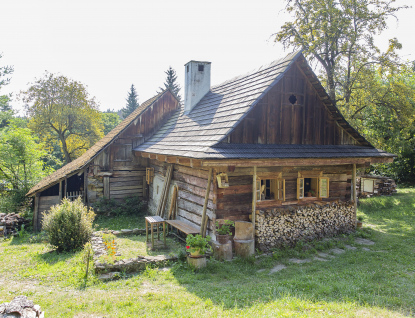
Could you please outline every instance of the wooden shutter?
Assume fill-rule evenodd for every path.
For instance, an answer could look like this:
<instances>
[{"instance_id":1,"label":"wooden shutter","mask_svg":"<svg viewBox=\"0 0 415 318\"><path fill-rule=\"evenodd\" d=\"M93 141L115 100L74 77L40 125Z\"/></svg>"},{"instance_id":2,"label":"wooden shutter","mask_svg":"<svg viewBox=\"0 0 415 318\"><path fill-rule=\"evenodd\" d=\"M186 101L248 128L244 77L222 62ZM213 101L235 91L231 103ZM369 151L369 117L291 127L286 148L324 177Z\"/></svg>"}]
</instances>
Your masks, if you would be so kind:
<instances>
[{"instance_id":1,"label":"wooden shutter","mask_svg":"<svg viewBox=\"0 0 415 318\"><path fill-rule=\"evenodd\" d=\"M320 194L318 194L320 198L328 198L329 196L329 178L325 177L320 177L319 180L319 190L318 188L319 193Z\"/></svg>"},{"instance_id":2,"label":"wooden shutter","mask_svg":"<svg viewBox=\"0 0 415 318\"><path fill-rule=\"evenodd\" d=\"M304 178L297 178L297 199L300 199L304 198Z\"/></svg>"}]
</instances>

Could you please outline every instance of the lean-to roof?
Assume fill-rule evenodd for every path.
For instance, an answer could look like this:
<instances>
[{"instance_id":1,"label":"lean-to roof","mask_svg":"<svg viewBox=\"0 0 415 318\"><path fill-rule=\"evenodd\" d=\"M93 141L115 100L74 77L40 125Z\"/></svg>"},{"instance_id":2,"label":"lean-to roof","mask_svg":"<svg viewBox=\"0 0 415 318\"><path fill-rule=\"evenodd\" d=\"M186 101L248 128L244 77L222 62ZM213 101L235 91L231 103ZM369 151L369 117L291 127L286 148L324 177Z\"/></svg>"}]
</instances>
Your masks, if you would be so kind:
<instances>
[{"instance_id":1,"label":"lean-to roof","mask_svg":"<svg viewBox=\"0 0 415 318\"><path fill-rule=\"evenodd\" d=\"M27 196L30 196L37 192L49 187L68 176L83 168L87 164L109 145L145 110L161 97L166 91L164 91L144 102L134 111L118 125L105 136L96 143L80 157L62 167L43 179L28 191Z\"/></svg>"}]
</instances>

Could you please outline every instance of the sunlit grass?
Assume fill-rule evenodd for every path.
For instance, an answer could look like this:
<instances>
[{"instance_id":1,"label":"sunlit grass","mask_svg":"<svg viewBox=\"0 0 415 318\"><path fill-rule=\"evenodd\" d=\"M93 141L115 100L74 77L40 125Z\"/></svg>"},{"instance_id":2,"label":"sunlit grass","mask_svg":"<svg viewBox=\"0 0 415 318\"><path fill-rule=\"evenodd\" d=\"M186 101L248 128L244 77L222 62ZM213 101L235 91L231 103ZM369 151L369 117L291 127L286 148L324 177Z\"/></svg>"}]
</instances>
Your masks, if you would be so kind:
<instances>
[{"instance_id":1,"label":"sunlit grass","mask_svg":"<svg viewBox=\"0 0 415 318\"><path fill-rule=\"evenodd\" d=\"M48 317L73 317L77 315L115 317L267 317L411 317L415 312L415 210L415 189L400 189L398 194L391 197L383 197L360 200L358 215L364 216L364 229L352 235L339 237L335 240L320 241L292 249L278 250L271 256L228 262L209 261L207 268L194 273L185 263L177 262L167 272L151 267L138 274L128 275L117 281L102 283L92 276L85 287L83 278L85 267L81 252L59 254L43 243L30 244L26 239L14 239L0 242L0 302L9 301L18 295L26 295L45 310ZM312 262L299 265L289 263L288 258L313 258L319 250L327 252L332 247L342 248L346 243L358 248L354 251L349 251L326 262ZM127 217L116 220L104 219L97 222L101 228L121 229L126 228L144 228L144 223ZM375 241L375 245L369 246L371 251L365 251L354 240L358 235ZM287 268L269 276L269 270L277 264L286 264ZM125 237L120 240L130 240L131 245L125 244L132 254L137 252L132 239ZM137 237L137 241L143 242L144 237ZM172 246L181 244L168 241Z\"/></svg>"}]
</instances>

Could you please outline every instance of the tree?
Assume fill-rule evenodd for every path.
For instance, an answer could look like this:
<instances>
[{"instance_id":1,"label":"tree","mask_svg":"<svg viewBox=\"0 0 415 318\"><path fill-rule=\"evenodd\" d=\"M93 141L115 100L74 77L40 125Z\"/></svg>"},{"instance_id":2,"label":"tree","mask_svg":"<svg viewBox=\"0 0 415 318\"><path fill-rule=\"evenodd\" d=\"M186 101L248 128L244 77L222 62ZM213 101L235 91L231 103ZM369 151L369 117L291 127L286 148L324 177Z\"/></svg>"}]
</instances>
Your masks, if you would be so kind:
<instances>
[{"instance_id":1,"label":"tree","mask_svg":"<svg viewBox=\"0 0 415 318\"><path fill-rule=\"evenodd\" d=\"M314 0L287 0L286 10L294 15L294 21L286 22L276 36L276 41L282 42L285 47L292 47L296 49L302 49L305 56L318 62L324 70L323 82L325 82L329 95L335 104L341 99L343 106L347 108L353 90L358 89L359 77L367 66L374 64L387 65L396 64L397 60L396 50L402 47L396 38L389 40L389 48L383 54L374 42L374 35L382 32L387 26L387 19L395 14L399 10L408 6L393 6L395 0L328 0L324 1Z\"/></svg>"},{"instance_id":2,"label":"tree","mask_svg":"<svg viewBox=\"0 0 415 318\"><path fill-rule=\"evenodd\" d=\"M123 118L125 118L129 115L138 107L139 107L138 98L138 94L137 96L136 90L133 84L132 83L130 90L130 91L128 94L128 98L126 99L127 103L125 108L122 109L122 114Z\"/></svg>"},{"instance_id":3,"label":"tree","mask_svg":"<svg viewBox=\"0 0 415 318\"><path fill-rule=\"evenodd\" d=\"M117 113L108 111L106 112L101 113L102 120L104 128L104 135L106 135L121 122L121 119Z\"/></svg>"},{"instance_id":4,"label":"tree","mask_svg":"<svg viewBox=\"0 0 415 318\"><path fill-rule=\"evenodd\" d=\"M26 192L36 183L41 179L52 172L50 168L46 166L44 161L48 156L43 143L38 143L36 138L30 129L19 127L12 122L9 126L0 130L0 178L11 190L21 190Z\"/></svg>"},{"instance_id":5,"label":"tree","mask_svg":"<svg viewBox=\"0 0 415 318\"><path fill-rule=\"evenodd\" d=\"M56 75L46 72L43 78L36 80L34 84L25 92L23 92L23 100L27 103L26 107L29 119L29 128L36 132L47 145L52 149L54 143L59 143L62 153L67 164L81 155L103 136L101 116L94 98L90 98L85 86L79 82L71 80L64 76L60 75Z\"/></svg>"},{"instance_id":6,"label":"tree","mask_svg":"<svg viewBox=\"0 0 415 318\"><path fill-rule=\"evenodd\" d=\"M161 87L159 88L161 91L169 89L177 98L180 102L181 98L180 92L181 88L180 86L177 82L177 76L175 70L170 66L168 70L166 72L165 70L166 78L164 85L164 88Z\"/></svg>"},{"instance_id":7,"label":"tree","mask_svg":"<svg viewBox=\"0 0 415 318\"><path fill-rule=\"evenodd\" d=\"M9 123L10 119L12 116L12 109L9 103L10 101L10 95L0 95L0 128L1 128L5 126ZM14 70L12 66L1 66L0 69L0 89L4 86L8 84L9 84L10 80L7 76L12 74ZM2 57L1 53L0 55L0 59Z\"/></svg>"}]
</instances>

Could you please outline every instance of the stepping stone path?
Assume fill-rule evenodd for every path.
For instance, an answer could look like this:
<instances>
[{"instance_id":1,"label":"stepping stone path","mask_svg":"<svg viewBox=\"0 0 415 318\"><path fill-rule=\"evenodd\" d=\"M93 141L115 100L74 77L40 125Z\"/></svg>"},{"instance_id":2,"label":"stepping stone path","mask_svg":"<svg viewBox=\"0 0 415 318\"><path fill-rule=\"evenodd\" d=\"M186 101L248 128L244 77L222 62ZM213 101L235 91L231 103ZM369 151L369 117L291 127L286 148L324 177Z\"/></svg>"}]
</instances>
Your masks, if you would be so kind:
<instances>
[{"instance_id":1,"label":"stepping stone path","mask_svg":"<svg viewBox=\"0 0 415 318\"><path fill-rule=\"evenodd\" d=\"M311 259L300 259L292 258L288 260L292 263L300 264L304 263L308 263L311 262Z\"/></svg>"},{"instance_id":2,"label":"stepping stone path","mask_svg":"<svg viewBox=\"0 0 415 318\"><path fill-rule=\"evenodd\" d=\"M347 251L345 250L356 251L358 248L350 245L344 245L344 249L339 248L335 248L328 250L328 253L320 252L317 253L317 256L313 257L313 260L309 259L302 259L292 258L288 261L294 264L298 264L309 263L313 261L329 261L330 259L334 259L337 255L341 255ZM360 238L355 238L355 244L370 246L376 243L368 239ZM270 270L269 275L280 271L288 267L282 264L278 264ZM361 250L364 251L373 251L366 247L362 247ZM267 269L259 269L256 273L262 273ZM334 256L327 253L335 254ZM381 252L386 252L384 251L378 251Z\"/></svg>"},{"instance_id":3,"label":"stepping stone path","mask_svg":"<svg viewBox=\"0 0 415 318\"><path fill-rule=\"evenodd\" d=\"M271 269L269 274L271 275L272 274L276 272L278 272L286 268L286 266L282 264L279 264L277 265L273 268Z\"/></svg>"},{"instance_id":4,"label":"stepping stone path","mask_svg":"<svg viewBox=\"0 0 415 318\"><path fill-rule=\"evenodd\" d=\"M362 245L373 245L376 244L372 241L367 239L361 238L356 238L355 241L355 243Z\"/></svg>"},{"instance_id":5,"label":"stepping stone path","mask_svg":"<svg viewBox=\"0 0 415 318\"><path fill-rule=\"evenodd\" d=\"M338 248L334 248L328 251L331 252L331 253L339 255L344 253L345 251L345 250Z\"/></svg>"}]
</instances>

